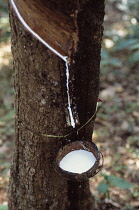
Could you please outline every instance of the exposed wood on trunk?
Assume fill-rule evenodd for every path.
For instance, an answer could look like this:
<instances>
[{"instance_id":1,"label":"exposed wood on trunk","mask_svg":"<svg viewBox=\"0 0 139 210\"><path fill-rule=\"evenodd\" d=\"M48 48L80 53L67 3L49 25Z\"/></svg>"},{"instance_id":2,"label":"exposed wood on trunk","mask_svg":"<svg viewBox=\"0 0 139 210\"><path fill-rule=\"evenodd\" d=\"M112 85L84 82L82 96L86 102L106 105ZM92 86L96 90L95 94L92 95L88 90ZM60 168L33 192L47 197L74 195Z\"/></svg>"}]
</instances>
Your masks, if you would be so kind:
<instances>
[{"instance_id":1,"label":"exposed wood on trunk","mask_svg":"<svg viewBox=\"0 0 139 210\"><path fill-rule=\"evenodd\" d=\"M48 8L48 6L44 1L36 0L29 0L31 1L25 0L14 0L16 6L21 16L29 27L37 34L47 43L53 48L57 51L64 56L68 56L70 57L72 52L76 50L77 46L78 36L76 25L75 26L74 19L75 19L74 14L70 16L62 14L62 13L57 10L54 11Z\"/></svg>"}]
</instances>

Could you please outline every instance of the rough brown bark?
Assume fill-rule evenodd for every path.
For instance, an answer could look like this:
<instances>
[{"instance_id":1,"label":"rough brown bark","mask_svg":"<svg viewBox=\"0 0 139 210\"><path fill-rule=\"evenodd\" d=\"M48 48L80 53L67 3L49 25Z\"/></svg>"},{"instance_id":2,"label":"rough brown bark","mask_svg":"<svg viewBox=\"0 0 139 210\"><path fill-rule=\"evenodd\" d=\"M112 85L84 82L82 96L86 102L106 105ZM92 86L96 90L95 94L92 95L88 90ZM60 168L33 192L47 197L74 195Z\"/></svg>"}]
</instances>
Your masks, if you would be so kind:
<instances>
[{"instance_id":1,"label":"rough brown bark","mask_svg":"<svg viewBox=\"0 0 139 210\"><path fill-rule=\"evenodd\" d=\"M23 126L23 122L29 128L36 132L58 135L63 135L73 131L72 127L67 126L65 113L67 113L66 106L67 97L66 92L65 69L65 62L51 52L31 35L25 29L19 21L11 7L10 9L10 16L12 36L12 49L14 60L15 99L15 104L16 118L15 125L16 129L15 134L15 144L14 155L11 170L11 175L9 189L9 210L44 210L48 209L53 210L87 210L94 209L93 199L90 194L88 181L75 183L77 182L68 181L54 170L53 165L59 147L66 143L68 139L62 139L41 137L30 131ZM102 25L104 14L104 1L93 0L75 2L70 0L67 5L61 0L58 5L50 1L50 7L54 9L58 7L59 11L63 11L65 5L64 14L70 15L73 10L79 10L77 20L79 41L77 51L73 53L72 62L70 68L70 72L74 75L71 79L72 83L71 88L75 89L70 94L74 96L73 105L77 105L77 110L81 127L94 113L98 95L99 81L99 73L100 55L102 32ZM79 138L91 140L93 121L79 133ZM71 137L75 141L76 136Z\"/></svg>"}]
</instances>

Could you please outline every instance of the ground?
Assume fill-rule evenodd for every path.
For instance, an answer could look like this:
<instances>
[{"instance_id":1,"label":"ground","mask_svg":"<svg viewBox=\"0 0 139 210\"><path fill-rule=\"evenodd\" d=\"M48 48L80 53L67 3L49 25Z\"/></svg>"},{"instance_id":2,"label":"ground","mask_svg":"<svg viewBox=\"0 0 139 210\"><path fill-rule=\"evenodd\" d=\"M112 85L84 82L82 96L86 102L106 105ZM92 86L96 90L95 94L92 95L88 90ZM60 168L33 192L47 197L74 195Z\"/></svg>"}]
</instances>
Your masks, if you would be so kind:
<instances>
[{"instance_id":1,"label":"ground","mask_svg":"<svg viewBox=\"0 0 139 210\"><path fill-rule=\"evenodd\" d=\"M100 102L94 127L93 140L97 145L104 156L104 165L102 171L97 175L90 179L90 186L92 193L96 200L96 210L118 209L125 210L139 209L139 203L138 198L139 194L139 190L138 186L139 180L138 172L139 168L139 83L138 65L139 55L139 44L138 36L139 32L138 25L138 17L137 10L139 7L139 1L131 2L128 0L106 0L106 13L104 27L104 33L102 54L100 77L100 99L104 102ZM12 57L10 47L10 32L7 8L7 2L3 0L0 0L0 4L1 8L0 13L0 48L1 46L0 55L0 119L0 204L5 205L7 204L7 192L10 169L10 163L12 158L14 134L14 91L13 84ZM0 210L2 210L2 206L0 206Z\"/></svg>"}]
</instances>

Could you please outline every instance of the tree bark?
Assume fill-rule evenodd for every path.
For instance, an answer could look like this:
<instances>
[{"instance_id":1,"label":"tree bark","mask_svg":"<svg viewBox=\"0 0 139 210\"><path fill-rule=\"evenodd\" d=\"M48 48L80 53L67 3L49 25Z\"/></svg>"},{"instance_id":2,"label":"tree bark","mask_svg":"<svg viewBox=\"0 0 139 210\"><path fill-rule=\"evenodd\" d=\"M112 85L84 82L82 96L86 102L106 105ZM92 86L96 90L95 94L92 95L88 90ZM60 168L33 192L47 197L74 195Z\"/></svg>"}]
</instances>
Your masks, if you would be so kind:
<instances>
[{"instance_id":1,"label":"tree bark","mask_svg":"<svg viewBox=\"0 0 139 210\"><path fill-rule=\"evenodd\" d=\"M74 182L66 179L55 171L53 167L57 152L59 148L70 140L83 139L91 141L93 122L90 123L80 131L78 137L74 135L67 139L50 138L37 135L37 133L44 133L56 135L64 135L73 131L72 127L67 125L66 116L67 118L67 104L66 83L65 62L53 53L31 35L22 25L10 6L10 17L12 37L12 50L14 61L15 100L15 110L16 114L15 121L15 143L14 154L11 169L11 174L9 188L9 210L44 210L48 209L53 210L94 210L94 200L90 193L88 181L78 182ZM99 72L101 44L103 27L102 27L104 15L104 0L97 0L77 1L76 4L71 0L66 3L62 0L57 3L52 3L55 1L49 1L49 8L54 10L56 8L67 15L78 9L78 14L76 18L76 22L78 30L78 48L72 55L70 68L71 80L71 85L72 107L76 106L76 110L80 123L77 128L81 126L92 116L95 111L99 87Z\"/></svg>"}]
</instances>

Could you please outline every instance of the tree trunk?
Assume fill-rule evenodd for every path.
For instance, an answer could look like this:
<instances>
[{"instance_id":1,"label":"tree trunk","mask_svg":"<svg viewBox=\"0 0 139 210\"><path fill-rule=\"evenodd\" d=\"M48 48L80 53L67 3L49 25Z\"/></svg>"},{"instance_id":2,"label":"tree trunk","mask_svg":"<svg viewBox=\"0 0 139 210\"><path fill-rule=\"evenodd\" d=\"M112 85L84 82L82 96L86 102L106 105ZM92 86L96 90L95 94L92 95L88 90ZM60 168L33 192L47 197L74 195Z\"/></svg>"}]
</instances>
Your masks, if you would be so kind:
<instances>
[{"instance_id":1,"label":"tree trunk","mask_svg":"<svg viewBox=\"0 0 139 210\"><path fill-rule=\"evenodd\" d=\"M37 133L43 133L57 135L64 135L75 130L67 124L67 106L66 79L65 62L60 58L48 49L31 35L22 25L10 6L10 17L12 37L12 50L14 62L15 98L15 110L16 114L15 121L15 146L13 160L11 168L11 175L9 187L9 210L44 210L48 209L53 210L89 210L94 209L94 201L89 189L89 181L77 182L67 180L56 172L53 167L57 152L59 148L70 140L83 139L91 141L93 121L80 130L78 137L74 135L69 139L63 138L52 138L40 136ZM72 61L70 67L70 74L74 75L71 79L72 83L70 88L74 90L70 93L73 99L72 105L77 106L76 110L79 120L77 128L85 124L88 119L92 116L95 111L98 96L99 82L99 71L101 43L103 27L102 26L104 14L104 0L87 0L77 1L75 6L71 1L66 2L61 0L58 4L51 1L50 6L55 6L60 11L69 15L74 10L79 10L76 18L76 22L78 29L78 46L77 51L72 54Z\"/></svg>"}]
</instances>

